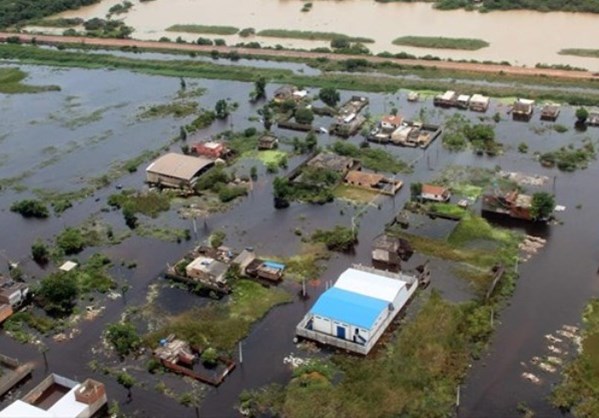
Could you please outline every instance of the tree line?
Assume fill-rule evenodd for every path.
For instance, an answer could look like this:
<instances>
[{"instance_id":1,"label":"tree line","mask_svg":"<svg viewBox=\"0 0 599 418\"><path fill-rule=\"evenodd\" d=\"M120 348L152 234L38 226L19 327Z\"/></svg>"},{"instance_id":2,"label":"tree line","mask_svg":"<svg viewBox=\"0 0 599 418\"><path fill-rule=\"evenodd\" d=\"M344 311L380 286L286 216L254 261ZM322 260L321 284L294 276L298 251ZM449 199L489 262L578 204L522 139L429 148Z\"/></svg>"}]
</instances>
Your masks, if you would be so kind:
<instances>
[{"instance_id":1,"label":"tree line","mask_svg":"<svg viewBox=\"0 0 599 418\"><path fill-rule=\"evenodd\" d=\"M32 19L38 19L72 9L76 9L80 7L90 5L98 2L100 0L0 0L0 27L8 27Z\"/></svg>"}]
</instances>

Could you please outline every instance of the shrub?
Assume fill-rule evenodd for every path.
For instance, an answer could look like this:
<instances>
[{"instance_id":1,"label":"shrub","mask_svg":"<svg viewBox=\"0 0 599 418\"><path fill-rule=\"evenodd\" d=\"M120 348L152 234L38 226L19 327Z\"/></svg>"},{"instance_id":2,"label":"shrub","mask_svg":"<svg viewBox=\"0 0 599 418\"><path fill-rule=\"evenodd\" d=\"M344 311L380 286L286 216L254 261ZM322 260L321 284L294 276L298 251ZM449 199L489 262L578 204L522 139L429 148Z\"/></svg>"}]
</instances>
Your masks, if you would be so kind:
<instances>
[{"instance_id":1,"label":"shrub","mask_svg":"<svg viewBox=\"0 0 599 418\"><path fill-rule=\"evenodd\" d=\"M66 228L57 236L56 241L59 248L63 250L66 255L76 254L80 252L85 248L86 244L83 236L79 230L74 228Z\"/></svg>"},{"instance_id":2,"label":"shrub","mask_svg":"<svg viewBox=\"0 0 599 418\"><path fill-rule=\"evenodd\" d=\"M48 262L49 251L47 246L40 240L36 240L32 245L31 250L32 256L35 261L40 264L44 264Z\"/></svg>"},{"instance_id":3,"label":"shrub","mask_svg":"<svg viewBox=\"0 0 599 418\"><path fill-rule=\"evenodd\" d=\"M304 107L301 108L297 109L295 113L295 118L298 123L303 124L309 125L313 122L314 118L314 115L311 109Z\"/></svg>"},{"instance_id":4,"label":"shrub","mask_svg":"<svg viewBox=\"0 0 599 418\"><path fill-rule=\"evenodd\" d=\"M49 276L43 280L37 293L41 301L41 305L49 314L61 316L71 314L75 300L78 294L78 288L76 278L73 274L63 274L57 273Z\"/></svg>"},{"instance_id":5,"label":"shrub","mask_svg":"<svg viewBox=\"0 0 599 418\"><path fill-rule=\"evenodd\" d=\"M134 326L130 323L114 323L107 326L106 336L109 342L112 344L119 356L124 357L133 351L137 350L141 344L141 340Z\"/></svg>"},{"instance_id":6,"label":"shrub","mask_svg":"<svg viewBox=\"0 0 599 418\"><path fill-rule=\"evenodd\" d=\"M207 366L212 367L216 365L218 361L218 354L215 348L209 347L202 352L201 357L201 361Z\"/></svg>"},{"instance_id":7,"label":"shrub","mask_svg":"<svg viewBox=\"0 0 599 418\"><path fill-rule=\"evenodd\" d=\"M13 203L9 209L13 212L18 213L27 218L46 218L49 216L49 212L46 206L40 201L31 199L30 201L26 199Z\"/></svg>"}]
</instances>

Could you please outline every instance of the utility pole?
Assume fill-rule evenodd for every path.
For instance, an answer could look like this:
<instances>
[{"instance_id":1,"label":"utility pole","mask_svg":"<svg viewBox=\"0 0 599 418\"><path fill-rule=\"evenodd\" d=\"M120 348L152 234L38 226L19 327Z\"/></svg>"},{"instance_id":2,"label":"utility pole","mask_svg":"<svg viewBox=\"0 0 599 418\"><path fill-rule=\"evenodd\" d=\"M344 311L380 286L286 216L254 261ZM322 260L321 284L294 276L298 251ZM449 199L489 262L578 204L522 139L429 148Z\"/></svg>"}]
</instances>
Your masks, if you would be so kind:
<instances>
[{"instance_id":1,"label":"utility pole","mask_svg":"<svg viewBox=\"0 0 599 418\"><path fill-rule=\"evenodd\" d=\"M240 340L238 347L239 345L239 363L242 364L243 364L243 356L242 343Z\"/></svg>"}]
</instances>

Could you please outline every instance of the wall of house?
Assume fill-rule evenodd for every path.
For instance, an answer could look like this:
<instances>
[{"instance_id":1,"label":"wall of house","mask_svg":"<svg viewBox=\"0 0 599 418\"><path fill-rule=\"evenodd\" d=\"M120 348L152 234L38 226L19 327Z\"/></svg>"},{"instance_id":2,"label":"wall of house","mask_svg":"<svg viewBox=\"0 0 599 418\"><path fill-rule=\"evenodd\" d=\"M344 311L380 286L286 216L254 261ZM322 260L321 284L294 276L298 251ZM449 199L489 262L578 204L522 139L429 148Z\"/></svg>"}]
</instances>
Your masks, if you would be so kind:
<instances>
[{"instance_id":1,"label":"wall of house","mask_svg":"<svg viewBox=\"0 0 599 418\"><path fill-rule=\"evenodd\" d=\"M185 180L172 177L161 174L149 172L146 172L146 179L148 183L159 184L164 186L176 188L180 188L182 184L185 186L190 186L190 183Z\"/></svg>"}]
</instances>

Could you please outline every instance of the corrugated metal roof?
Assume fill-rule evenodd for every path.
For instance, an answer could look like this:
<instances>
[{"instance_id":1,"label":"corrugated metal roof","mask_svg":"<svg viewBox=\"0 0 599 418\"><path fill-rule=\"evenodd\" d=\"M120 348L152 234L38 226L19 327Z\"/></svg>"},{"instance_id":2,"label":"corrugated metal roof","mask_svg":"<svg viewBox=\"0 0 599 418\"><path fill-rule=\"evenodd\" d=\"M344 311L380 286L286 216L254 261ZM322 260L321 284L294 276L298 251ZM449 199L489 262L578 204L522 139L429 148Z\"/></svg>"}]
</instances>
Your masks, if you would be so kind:
<instances>
[{"instance_id":1,"label":"corrugated metal roof","mask_svg":"<svg viewBox=\"0 0 599 418\"><path fill-rule=\"evenodd\" d=\"M345 290L336 287L332 287L321 295L310 311L312 314L317 315L365 329L371 329L375 321L385 309L388 309L388 302L382 300Z\"/></svg>"},{"instance_id":2,"label":"corrugated metal roof","mask_svg":"<svg viewBox=\"0 0 599 418\"><path fill-rule=\"evenodd\" d=\"M159 174L175 178L189 181L200 171L206 167L214 164L214 161L201 157L195 157L174 153L169 153L160 157L148 166L146 170L148 172Z\"/></svg>"},{"instance_id":3,"label":"corrugated metal roof","mask_svg":"<svg viewBox=\"0 0 599 418\"><path fill-rule=\"evenodd\" d=\"M333 287L380 300L390 303L394 300L400 290L406 286L406 282L402 280L390 278L353 268L350 268L341 274L341 275Z\"/></svg>"}]
</instances>

